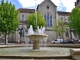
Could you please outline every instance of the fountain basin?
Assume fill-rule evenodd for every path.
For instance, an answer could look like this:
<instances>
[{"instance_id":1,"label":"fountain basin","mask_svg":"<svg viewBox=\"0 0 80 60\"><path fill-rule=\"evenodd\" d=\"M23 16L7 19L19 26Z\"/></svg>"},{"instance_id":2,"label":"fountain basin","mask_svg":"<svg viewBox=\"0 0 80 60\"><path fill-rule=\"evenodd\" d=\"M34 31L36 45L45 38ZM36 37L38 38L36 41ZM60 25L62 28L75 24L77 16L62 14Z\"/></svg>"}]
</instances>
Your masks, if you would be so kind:
<instances>
[{"instance_id":1,"label":"fountain basin","mask_svg":"<svg viewBox=\"0 0 80 60\"><path fill-rule=\"evenodd\" d=\"M1 48L0 51L0 56L69 56L70 55L70 51L69 50L71 49L67 48L55 47L41 47L41 49L37 51L35 51L31 48L33 47L14 47L12 48Z\"/></svg>"},{"instance_id":2,"label":"fountain basin","mask_svg":"<svg viewBox=\"0 0 80 60\"><path fill-rule=\"evenodd\" d=\"M33 42L33 49L37 49L35 50L40 49L40 40L42 40L48 36L45 34L26 34L26 37L30 39L28 40L32 40Z\"/></svg>"},{"instance_id":3,"label":"fountain basin","mask_svg":"<svg viewBox=\"0 0 80 60\"><path fill-rule=\"evenodd\" d=\"M48 37L48 35L44 34L26 34L26 37L33 41L36 40L36 41L39 40L37 41L44 39L46 37Z\"/></svg>"}]
</instances>

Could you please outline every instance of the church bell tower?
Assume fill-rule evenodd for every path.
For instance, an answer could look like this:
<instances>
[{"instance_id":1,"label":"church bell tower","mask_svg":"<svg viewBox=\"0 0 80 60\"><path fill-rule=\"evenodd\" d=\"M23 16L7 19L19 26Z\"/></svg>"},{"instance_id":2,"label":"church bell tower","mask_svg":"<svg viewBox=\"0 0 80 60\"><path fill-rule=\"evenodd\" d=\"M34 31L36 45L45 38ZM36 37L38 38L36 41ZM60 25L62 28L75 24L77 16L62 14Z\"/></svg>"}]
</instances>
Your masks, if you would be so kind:
<instances>
[{"instance_id":1,"label":"church bell tower","mask_svg":"<svg viewBox=\"0 0 80 60\"><path fill-rule=\"evenodd\" d=\"M80 0L76 0L75 4L75 8L76 6L80 7Z\"/></svg>"}]
</instances>

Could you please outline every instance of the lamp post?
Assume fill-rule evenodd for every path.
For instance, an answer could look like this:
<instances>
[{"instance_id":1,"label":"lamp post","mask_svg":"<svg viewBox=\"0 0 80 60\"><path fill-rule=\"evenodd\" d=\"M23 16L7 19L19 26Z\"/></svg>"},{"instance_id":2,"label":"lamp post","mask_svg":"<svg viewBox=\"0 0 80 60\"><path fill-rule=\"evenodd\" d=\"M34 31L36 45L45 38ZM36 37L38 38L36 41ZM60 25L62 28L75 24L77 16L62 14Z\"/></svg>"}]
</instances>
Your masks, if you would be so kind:
<instances>
[{"instance_id":1,"label":"lamp post","mask_svg":"<svg viewBox=\"0 0 80 60\"><path fill-rule=\"evenodd\" d=\"M20 43L21 41L22 29L20 28L18 28L20 37Z\"/></svg>"},{"instance_id":2,"label":"lamp post","mask_svg":"<svg viewBox=\"0 0 80 60\"><path fill-rule=\"evenodd\" d=\"M37 5L36 0L35 1L35 11L36 23L36 28L37 26L37 10L36 12L37 8Z\"/></svg>"}]
</instances>

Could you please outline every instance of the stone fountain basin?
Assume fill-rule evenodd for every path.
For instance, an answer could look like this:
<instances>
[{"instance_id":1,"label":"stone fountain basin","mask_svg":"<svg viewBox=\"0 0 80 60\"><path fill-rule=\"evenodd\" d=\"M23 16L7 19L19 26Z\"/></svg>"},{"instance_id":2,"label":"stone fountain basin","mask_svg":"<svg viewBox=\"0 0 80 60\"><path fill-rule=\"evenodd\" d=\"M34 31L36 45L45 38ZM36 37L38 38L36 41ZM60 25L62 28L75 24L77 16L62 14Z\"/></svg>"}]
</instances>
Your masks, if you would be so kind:
<instances>
[{"instance_id":1,"label":"stone fountain basin","mask_svg":"<svg viewBox=\"0 0 80 60\"><path fill-rule=\"evenodd\" d=\"M0 51L0 56L69 56L70 55L70 51L69 50L71 49L67 48L55 47L41 47L41 49L37 51L35 51L31 48L33 47L12 47L8 48L10 47L7 48L3 47L5 48L1 48Z\"/></svg>"},{"instance_id":2,"label":"stone fountain basin","mask_svg":"<svg viewBox=\"0 0 80 60\"><path fill-rule=\"evenodd\" d=\"M45 38L46 37L48 37L48 35L44 34L26 34L26 37L30 39L31 40L41 40Z\"/></svg>"}]
</instances>

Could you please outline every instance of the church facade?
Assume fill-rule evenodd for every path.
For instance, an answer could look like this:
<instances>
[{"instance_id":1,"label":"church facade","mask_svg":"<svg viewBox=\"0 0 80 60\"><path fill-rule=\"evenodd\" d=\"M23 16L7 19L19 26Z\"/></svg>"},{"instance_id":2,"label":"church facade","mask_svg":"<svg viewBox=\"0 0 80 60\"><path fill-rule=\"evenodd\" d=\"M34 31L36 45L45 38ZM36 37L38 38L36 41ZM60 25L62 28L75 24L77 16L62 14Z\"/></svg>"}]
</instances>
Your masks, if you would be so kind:
<instances>
[{"instance_id":1,"label":"church facade","mask_svg":"<svg viewBox=\"0 0 80 60\"><path fill-rule=\"evenodd\" d=\"M41 12L42 15L46 22L46 24L45 28L46 26L45 33L46 34L48 35L48 41L51 41L58 38L57 34L55 34L57 33L52 31L52 26L53 26L55 21L61 20L65 23L68 23L69 22L69 18L70 12L65 12L57 11L57 6L50 0L44 0L42 3L37 6L37 10ZM12 34L8 36L8 40L11 41L15 41L20 42L24 41L23 42L26 40L26 36L25 36L27 33L27 20L26 20L28 15L35 12L35 9L30 9L20 8L18 9L19 11L19 17L18 15L20 22L21 20L21 23L18 28L15 34ZM68 29L67 33L68 31L68 36L66 36L66 33L64 33L63 38L65 39L63 40L70 39L71 38L70 29ZM78 0L75 2L75 6L80 6L80 0ZM22 34L20 34L21 31ZM74 39L73 36L72 38Z\"/></svg>"}]
</instances>

